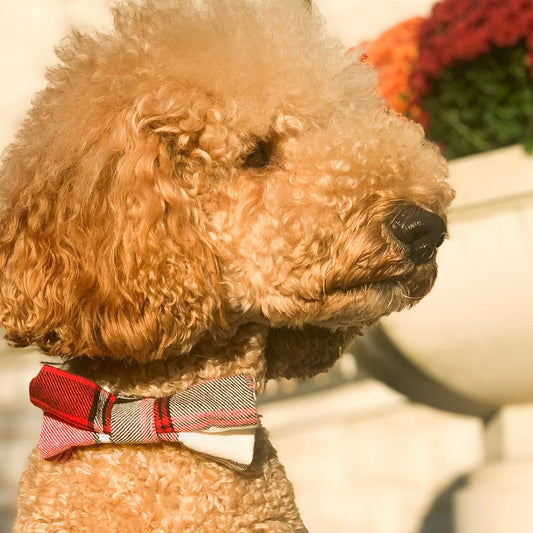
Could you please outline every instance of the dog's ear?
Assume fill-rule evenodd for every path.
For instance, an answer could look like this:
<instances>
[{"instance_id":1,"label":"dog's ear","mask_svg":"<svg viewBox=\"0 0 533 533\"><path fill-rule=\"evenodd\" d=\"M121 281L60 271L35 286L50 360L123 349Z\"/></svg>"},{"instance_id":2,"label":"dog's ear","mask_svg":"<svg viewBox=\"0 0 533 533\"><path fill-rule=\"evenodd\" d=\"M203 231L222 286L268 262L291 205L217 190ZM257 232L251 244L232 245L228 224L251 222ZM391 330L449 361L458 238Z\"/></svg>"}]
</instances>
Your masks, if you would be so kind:
<instances>
[{"instance_id":1,"label":"dog's ear","mask_svg":"<svg viewBox=\"0 0 533 533\"><path fill-rule=\"evenodd\" d=\"M217 260L213 251L199 199L202 191L201 174L184 136L177 140L176 132L181 120L196 136L201 129L201 119L178 109L173 115L172 124L147 112L140 113L140 105L115 116L113 124L93 117L85 124L75 124L76 131L62 131L60 137L50 117L34 115L11 148L3 167L1 181L11 183L4 195L4 208L0 216L0 322L7 330L7 339L20 346L35 344L48 354L70 357L79 355L137 359L143 361L160 357L169 346L176 352L187 352L204 333L223 325ZM64 120L57 129L66 130Z\"/></svg>"},{"instance_id":2,"label":"dog's ear","mask_svg":"<svg viewBox=\"0 0 533 533\"><path fill-rule=\"evenodd\" d=\"M349 333L340 329L335 331L313 326L305 326L299 329L282 327L271 329L268 336L266 353L267 367L267 379L273 379L281 377L288 378L306 378L311 377L330 368L353 338L353 332Z\"/></svg>"}]
</instances>

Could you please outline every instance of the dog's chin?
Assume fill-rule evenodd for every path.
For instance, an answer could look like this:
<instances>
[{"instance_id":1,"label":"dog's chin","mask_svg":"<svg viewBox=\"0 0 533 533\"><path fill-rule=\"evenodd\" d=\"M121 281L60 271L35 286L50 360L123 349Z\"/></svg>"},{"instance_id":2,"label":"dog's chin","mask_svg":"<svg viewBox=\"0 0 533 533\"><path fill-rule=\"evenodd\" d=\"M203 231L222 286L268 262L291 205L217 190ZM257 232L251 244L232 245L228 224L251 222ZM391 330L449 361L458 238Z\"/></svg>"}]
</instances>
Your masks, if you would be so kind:
<instances>
[{"instance_id":1,"label":"dog's chin","mask_svg":"<svg viewBox=\"0 0 533 533\"><path fill-rule=\"evenodd\" d=\"M373 325L382 317L412 306L419 302L431 289L435 281L437 271L436 264L433 262L419 267L407 275L348 284L344 287L339 287L327 293L324 310L330 316L321 321L322 326L334 328Z\"/></svg>"}]
</instances>

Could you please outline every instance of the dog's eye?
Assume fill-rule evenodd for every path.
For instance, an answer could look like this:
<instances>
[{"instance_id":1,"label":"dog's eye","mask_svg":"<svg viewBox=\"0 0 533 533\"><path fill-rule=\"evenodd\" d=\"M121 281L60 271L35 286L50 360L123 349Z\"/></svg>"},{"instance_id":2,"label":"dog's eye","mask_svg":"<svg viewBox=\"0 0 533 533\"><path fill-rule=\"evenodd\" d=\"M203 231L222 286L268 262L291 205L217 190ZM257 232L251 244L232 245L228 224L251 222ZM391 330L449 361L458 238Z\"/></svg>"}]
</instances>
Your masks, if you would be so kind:
<instances>
[{"instance_id":1,"label":"dog's eye","mask_svg":"<svg viewBox=\"0 0 533 533\"><path fill-rule=\"evenodd\" d=\"M271 143L261 140L256 145L253 150L246 155L244 159L243 166L245 167L258 168L263 167L269 164L273 149Z\"/></svg>"}]
</instances>

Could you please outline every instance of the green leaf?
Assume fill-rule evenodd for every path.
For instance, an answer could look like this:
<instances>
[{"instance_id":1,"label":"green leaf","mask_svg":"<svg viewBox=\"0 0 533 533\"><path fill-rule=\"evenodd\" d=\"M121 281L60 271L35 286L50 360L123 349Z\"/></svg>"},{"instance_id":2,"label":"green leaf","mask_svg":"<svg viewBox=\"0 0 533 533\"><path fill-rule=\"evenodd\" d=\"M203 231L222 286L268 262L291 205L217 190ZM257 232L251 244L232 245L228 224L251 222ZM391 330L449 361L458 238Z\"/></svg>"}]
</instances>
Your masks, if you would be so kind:
<instances>
[{"instance_id":1,"label":"green leaf","mask_svg":"<svg viewBox=\"0 0 533 533\"><path fill-rule=\"evenodd\" d=\"M533 136L522 140L522 145L527 155L533 155Z\"/></svg>"},{"instance_id":2,"label":"green leaf","mask_svg":"<svg viewBox=\"0 0 533 533\"><path fill-rule=\"evenodd\" d=\"M427 132L428 137L444 146L444 154L450 159L520 142L531 152L533 135L533 83L530 76L530 70L525 60L525 42L508 49L493 48L486 54L472 61L459 63L444 70L439 78L434 81L434 90L423 99L422 106L430 118L430 126Z\"/></svg>"}]
</instances>

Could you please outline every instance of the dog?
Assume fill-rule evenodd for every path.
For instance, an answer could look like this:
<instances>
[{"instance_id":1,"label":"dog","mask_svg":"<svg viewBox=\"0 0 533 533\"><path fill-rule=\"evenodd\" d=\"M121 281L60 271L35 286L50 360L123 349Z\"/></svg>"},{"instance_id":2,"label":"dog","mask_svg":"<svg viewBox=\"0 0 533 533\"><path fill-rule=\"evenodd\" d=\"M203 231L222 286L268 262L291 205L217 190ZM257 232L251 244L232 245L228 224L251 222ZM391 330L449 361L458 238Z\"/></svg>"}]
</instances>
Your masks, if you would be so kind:
<instances>
[{"instance_id":1,"label":"dog","mask_svg":"<svg viewBox=\"0 0 533 533\"><path fill-rule=\"evenodd\" d=\"M15 531L20 532L214 532L305 532L290 483L252 404L269 378L306 378L328 369L349 342L384 315L412 306L428 293L436 278L435 252L446 236L446 210L454 195L447 182L447 165L437 148L424 139L422 128L389 111L376 93L373 68L356 60L326 33L321 17L307 2L275 0L149 0L123 3L114 8L115 28L111 33L71 34L56 51L61 62L47 73L48 85L37 97L17 137L5 154L1 171L0 254L0 321L12 346L34 345L57 360L61 367L48 366L31 384L32 401L46 412L43 433L20 484ZM157 435L120 440L113 416L123 409L142 410L147 405L158 411ZM205 444L201 429L231 451L230 458L216 455L217 444ZM220 403L196 413L206 394ZM68 441L74 431L95 445ZM171 397L187 402L187 408L173 406ZM221 419L204 421L212 411ZM133 424L128 410L122 422ZM100 433L107 424L112 436ZM56 445L64 436L65 450Z\"/></svg>"}]
</instances>

